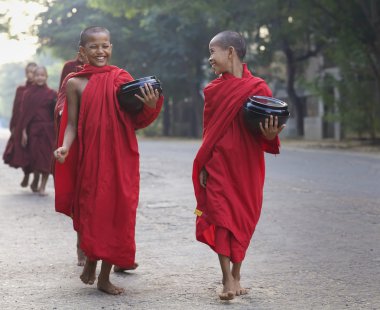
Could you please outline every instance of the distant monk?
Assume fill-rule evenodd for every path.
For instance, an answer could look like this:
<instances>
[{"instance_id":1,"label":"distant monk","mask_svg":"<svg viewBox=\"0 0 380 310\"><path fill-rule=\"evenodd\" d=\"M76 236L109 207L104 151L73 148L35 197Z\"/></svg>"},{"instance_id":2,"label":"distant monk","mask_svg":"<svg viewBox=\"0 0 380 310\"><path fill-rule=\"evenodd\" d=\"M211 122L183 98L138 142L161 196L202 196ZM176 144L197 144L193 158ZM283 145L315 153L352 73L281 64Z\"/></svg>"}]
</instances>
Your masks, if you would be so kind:
<instances>
[{"instance_id":1,"label":"distant monk","mask_svg":"<svg viewBox=\"0 0 380 310\"><path fill-rule=\"evenodd\" d=\"M71 76L71 74L81 71L85 62L78 51L76 58L65 62L65 63L62 69L60 81L57 101L54 112L54 119L56 134L57 137L59 133L58 133L60 122L61 117L63 110L65 99L66 85L67 81Z\"/></svg>"},{"instance_id":2,"label":"distant monk","mask_svg":"<svg viewBox=\"0 0 380 310\"><path fill-rule=\"evenodd\" d=\"M34 84L25 94L25 103L24 101L25 112L21 120L22 132L21 142L22 146L29 150L30 154L30 167L33 172L42 174L41 184L37 192L42 196L46 195L45 189L49 174L51 173L52 157L55 143L55 138L53 118L54 109L57 97L57 93L48 87L46 83L48 77L46 68L41 66L36 68L34 75Z\"/></svg>"},{"instance_id":3,"label":"distant monk","mask_svg":"<svg viewBox=\"0 0 380 310\"><path fill-rule=\"evenodd\" d=\"M30 171L28 154L27 150L22 147L20 142L21 138L21 129L20 124L21 116L23 112L22 103L23 96L25 91L32 87L34 75L34 71L38 65L33 62L30 63L28 63L25 69L26 81L25 85L19 86L16 90L13 107L11 120L10 121L10 127L11 135L9 139L5 150L3 156L4 163L5 163L12 167L17 168L22 168L24 172L24 176L22 181L20 185L23 187L27 187L29 182L29 177ZM38 174L34 179L31 185L32 190L36 191L38 186Z\"/></svg>"},{"instance_id":4,"label":"distant monk","mask_svg":"<svg viewBox=\"0 0 380 310\"><path fill-rule=\"evenodd\" d=\"M60 82L59 90L57 98L57 101L54 112L54 121L56 136L56 148L57 146L57 142L59 135L59 131L61 118L66 98L66 87L67 81L71 78L72 74L78 72L82 70L84 62L79 52L78 53L75 59L67 61L64 65L62 70ZM79 236L77 233L77 245L76 243L77 250L77 260L78 258L77 266L84 266L86 259L84 252L81 249L79 245L80 243Z\"/></svg>"},{"instance_id":5,"label":"distant monk","mask_svg":"<svg viewBox=\"0 0 380 310\"><path fill-rule=\"evenodd\" d=\"M64 80L67 75L73 72L78 72L81 70L84 63L83 59L82 58L79 53L78 53L75 59L70 60L66 61L64 65L62 70L61 75L59 87L60 89Z\"/></svg>"}]
</instances>

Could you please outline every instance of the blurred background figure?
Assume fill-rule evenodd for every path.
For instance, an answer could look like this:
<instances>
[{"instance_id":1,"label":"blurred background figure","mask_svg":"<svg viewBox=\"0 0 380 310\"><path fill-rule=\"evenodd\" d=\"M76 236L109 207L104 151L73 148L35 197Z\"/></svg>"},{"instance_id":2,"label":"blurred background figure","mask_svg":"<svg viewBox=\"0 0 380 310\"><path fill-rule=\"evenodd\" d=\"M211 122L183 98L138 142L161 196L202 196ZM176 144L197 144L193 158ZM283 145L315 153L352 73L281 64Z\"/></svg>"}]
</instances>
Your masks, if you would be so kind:
<instances>
[{"instance_id":1,"label":"blurred background figure","mask_svg":"<svg viewBox=\"0 0 380 310\"><path fill-rule=\"evenodd\" d=\"M63 66L60 79L59 88L60 89L65 78L68 74L73 72L77 72L81 70L84 63L84 61L81 56L79 52L78 52L76 57L73 59L66 61Z\"/></svg>"},{"instance_id":2,"label":"blurred background figure","mask_svg":"<svg viewBox=\"0 0 380 310\"><path fill-rule=\"evenodd\" d=\"M42 196L46 195L45 189L49 174L51 173L51 168L54 145L55 145L55 138L53 116L57 96L57 92L47 86L47 81L48 75L45 67L40 66L35 69L34 76L34 84L25 94L25 100L24 105L25 109L21 122L22 133L21 142L22 146L29 151L30 157L30 168L35 174L39 173L43 175L40 186L37 188L37 192Z\"/></svg>"},{"instance_id":3,"label":"blurred background figure","mask_svg":"<svg viewBox=\"0 0 380 310\"><path fill-rule=\"evenodd\" d=\"M31 172L29 164L29 151L21 146L21 134L22 130L20 121L25 109L23 106L24 93L31 88L33 84L34 74L37 64L33 62L27 64L25 69L26 81L25 85L17 87L13 105L12 114L9 127L11 132L11 134L4 152L3 157L4 162L10 166L16 168L22 168L24 175L23 179L20 185L23 187L27 187L29 183L29 176ZM32 190L37 188L38 181L38 177L33 180L31 186Z\"/></svg>"}]
</instances>

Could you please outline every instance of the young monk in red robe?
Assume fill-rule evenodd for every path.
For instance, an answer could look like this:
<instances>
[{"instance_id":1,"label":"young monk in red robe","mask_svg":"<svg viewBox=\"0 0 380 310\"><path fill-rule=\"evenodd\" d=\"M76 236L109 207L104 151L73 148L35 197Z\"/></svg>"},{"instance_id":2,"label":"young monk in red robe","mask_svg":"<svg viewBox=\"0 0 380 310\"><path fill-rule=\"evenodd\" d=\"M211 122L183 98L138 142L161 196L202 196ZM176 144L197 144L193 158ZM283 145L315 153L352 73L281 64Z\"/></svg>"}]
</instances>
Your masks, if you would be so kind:
<instances>
[{"instance_id":1,"label":"young monk in red robe","mask_svg":"<svg viewBox=\"0 0 380 310\"><path fill-rule=\"evenodd\" d=\"M54 119L56 131L56 136L58 140L59 134L60 122L66 99L66 85L68 80L73 77L73 73L81 71L83 69L83 65L86 61L83 60L81 54L78 52L76 59L66 62L63 68L61 76L60 88L58 93L58 97L54 113ZM86 257L84 253L80 247L79 233L77 231L77 240L76 244L77 252L77 266L85 266ZM126 270L134 270L138 267L138 263L136 261L133 265L126 267L122 268L118 266L114 265L114 272L122 272Z\"/></svg>"},{"instance_id":2,"label":"young monk in red robe","mask_svg":"<svg viewBox=\"0 0 380 310\"><path fill-rule=\"evenodd\" d=\"M66 82L66 102L61 121L59 143L60 147L53 153L60 164L55 165L56 210L73 217L74 229L80 234L80 245L87 257L86 263L80 278L85 284L93 284L96 278L96 268L97 260L103 260L97 284L98 289L107 293L117 295L125 290L110 283L109 275L113 264L125 269L135 264L135 229L136 213L139 196L139 155L135 130L147 126L157 118L163 103L163 97L148 84L142 90L143 97L137 96L145 103L143 110L136 115L129 114L120 109L116 94L121 84L133 80L130 74L124 70L108 64L112 50L109 31L101 27L90 27L81 32L80 45L80 52L88 61L83 70L77 73Z\"/></svg>"},{"instance_id":3,"label":"young monk in red robe","mask_svg":"<svg viewBox=\"0 0 380 310\"><path fill-rule=\"evenodd\" d=\"M210 56L209 61L216 74L220 76L207 85L204 90L205 100L203 141L194 161L193 170L193 181L197 203L196 237L198 241L205 243L211 247L218 255L223 275L223 291L218 296L225 301L247 292L240 286L240 268L259 218L261 210L265 170L264 159L264 151L275 154L279 153L279 142L278 135L284 126L279 128L277 119L270 118L265 120L265 124L261 124L261 134L255 135L248 131L240 112L242 106L249 96L256 95L271 96L271 92L264 80L254 77L242 61L246 51L246 46L243 38L240 34L230 31L218 33L209 44Z\"/></svg>"},{"instance_id":4,"label":"young monk in red robe","mask_svg":"<svg viewBox=\"0 0 380 310\"><path fill-rule=\"evenodd\" d=\"M26 84L17 88L13 106L12 115L10 122L10 127L11 135L8 141L3 157L4 162L12 167L17 168L21 167L23 169L24 175L23 179L20 185L23 187L27 187L29 182L29 176L31 172L29 165L29 155L26 149L22 147L20 143L22 130L20 127L21 116L23 112L22 103L24 92L33 85L34 71L37 66L37 64L33 62L27 64L25 69L26 79ZM38 173L31 184L31 188L33 191L37 191L39 177Z\"/></svg>"},{"instance_id":5,"label":"young monk in red robe","mask_svg":"<svg viewBox=\"0 0 380 310\"><path fill-rule=\"evenodd\" d=\"M37 193L42 196L46 195L46 186L49 175L51 172L51 165L53 157L54 143L55 139L53 117L53 113L57 97L56 91L48 87L46 83L48 77L46 68L41 66L36 68L34 72L34 84L30 89L25 92L23 105L24 111L21 122L22 133L21 144L23 147L28 149L30 156L30 168L33 172L42 174L41 183Z\"/></svg>"}]
</instances>

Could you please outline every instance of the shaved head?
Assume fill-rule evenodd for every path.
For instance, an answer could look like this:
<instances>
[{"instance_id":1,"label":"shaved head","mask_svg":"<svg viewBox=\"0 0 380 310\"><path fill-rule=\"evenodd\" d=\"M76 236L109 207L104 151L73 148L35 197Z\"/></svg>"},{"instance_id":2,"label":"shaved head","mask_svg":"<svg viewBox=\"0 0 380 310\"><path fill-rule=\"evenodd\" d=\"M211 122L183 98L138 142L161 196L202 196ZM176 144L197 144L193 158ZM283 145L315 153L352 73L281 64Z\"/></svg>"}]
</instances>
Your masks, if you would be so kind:
<instances>
[{"instance_id":1,"label":"shaved head","mask_svg":"<svg viewBox=\"0 0 380 310\"><path fill-rule=\"evenodd\" d=\"M110 39L110 34L109 30L103 27L95 26L90 26L92 27L88 27L82 31L80 35L80 39L79 46L83 46L83 48L88 41L90 36L96 33L103 33L107 34Z\"/></svg>"},{"instance_id":2,"label":"shaved head","mask_svg":"<svg viewBox=\"0 0 380 310\"><path fill-rule=\"evenodd\" d=\"M42 71L47 75L48 75L47 70L45 66L36 66L35 70L34 71L35 74L40 71Z\"/></svg>"},{"instance_id":3,"label":"shaved head","mask_svg":"<svg viewBox=\"0 0 380 310\"><path fill-rule=\"evenodd\" d=\"M229 31L224 31L217 34L211 41L212 43L217 45L224 49L229 49L227 48L232 47L236 50L237 55L241 61L243 60L246 54L246 43L243 37L243 36L236 32L227 30Z\"/></svg>"},{"instance_id":4,"label":"shaved head","mask_svg":"<svg viewBox=\"0 0 380 310\"><path fill-rule=\"evenodd\" d=\"M26 70L27 69L31 67L37 67L37 63L33 62L29 62L26 66Z\"/></svg>"}]
</instances>

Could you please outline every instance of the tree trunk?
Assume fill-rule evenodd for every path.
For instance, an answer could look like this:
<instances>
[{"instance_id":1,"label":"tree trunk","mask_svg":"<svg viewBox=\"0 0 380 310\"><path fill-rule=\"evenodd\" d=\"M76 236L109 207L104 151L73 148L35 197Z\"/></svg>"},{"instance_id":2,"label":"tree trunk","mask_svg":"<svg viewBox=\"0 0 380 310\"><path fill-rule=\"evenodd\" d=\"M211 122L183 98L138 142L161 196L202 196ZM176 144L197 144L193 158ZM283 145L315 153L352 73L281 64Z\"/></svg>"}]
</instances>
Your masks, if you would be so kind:
<instances>
[{"instance_id":1,"label":"tree trunk","mask_svg":"<svg viewBox=\"0 0 380 310\"><path fill-rule=\"evenodd\" d=\"M203 104L203 99L200 93L201 88L200 81L202 81L203 75L202 67L202 63L200 62L195 65L196 69L194 83L192 83L191 97L192 109L191 120L190 128L192 137L200 137L202 132L202 126Z\"/></svg>"},{"instance_id":2,"label":"tree trunk","mask_svg":"<svg viewBox=\"0 0 380 310\"><path fill-rule=\"evenodd\" d=\"M171 106L172 108L171 100L173 99L169 98L168 98L166 103L163 108L163 133L161 133L165 136L170 136L171 130Z\"/></svg>"},{"instance_id":3,"label":"tree trunk","mask_svg":"<svg viewBox=\"0 0 380 310\"><path fill-rule=\"evenodd\" d=\"M295 81L297 72L297 68L296 63L294 57L294 53L286 42L284 42L283 48L284 54L285 52L287 63L286 61L287 69L287 91L290 102L292 103L295 109L296 115L295 114L296 119L296 123L297 133L300 137L304 135L304 107L303 103L301 99L297 94L295 88Z\"/></svg>"}]
</instances>

